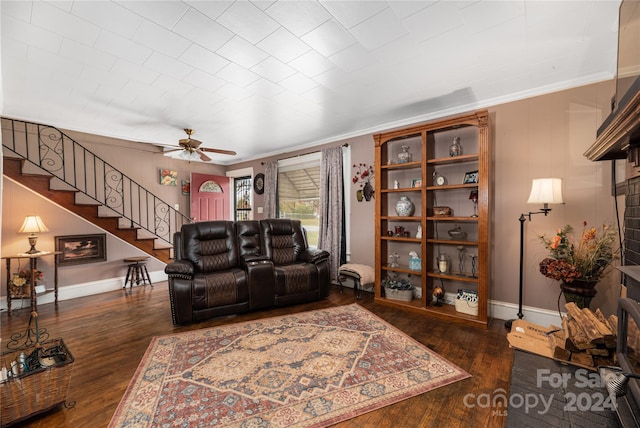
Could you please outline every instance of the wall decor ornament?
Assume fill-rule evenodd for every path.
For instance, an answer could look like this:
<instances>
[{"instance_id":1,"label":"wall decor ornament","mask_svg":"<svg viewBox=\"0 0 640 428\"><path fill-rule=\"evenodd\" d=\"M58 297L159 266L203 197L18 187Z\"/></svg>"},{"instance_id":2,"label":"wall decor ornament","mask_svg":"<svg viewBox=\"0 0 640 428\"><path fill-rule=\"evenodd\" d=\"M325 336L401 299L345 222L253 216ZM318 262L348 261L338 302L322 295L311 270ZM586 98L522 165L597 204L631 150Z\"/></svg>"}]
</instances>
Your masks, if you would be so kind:
<instances>
[{"instance_id":1,"label":"wall decor ornament","mask_svg":"<svg viewBox=\"0 0 640 428\"><path fill-rule=\"evenodd\" d=\"M255 177L253 181L254 190L256 194L263 194L264 192L264 183L265 177L263 173L258 173Z\"/></svg>"},{"instance_id":2,"label":"wall decor ornament","mask_svg":"<svg viewBox=\"0 0 640 428\"><path fill-rule=\"evenodd\" d=\"M398 216L412 216L415 210L415 206L407 196L401 196L397 202L395 208L395 210Z\"/></svg>"},{"instance_id":3,"label":"wall decor ornament","mask_svg":"<svg viewBox=\"0 0 640 428\"><path fill-rule=\"evenodd\" d=\"M364 163L357 164L353 164L353 166L356 170L352 179L352 183L359 185L360 189L357 190L356 195L358 202L362 202L362 200L369 201L374 197L374 189L371 181L374 176L374 169L372 165L368 165Z\"/></svg>"}]
</instances>

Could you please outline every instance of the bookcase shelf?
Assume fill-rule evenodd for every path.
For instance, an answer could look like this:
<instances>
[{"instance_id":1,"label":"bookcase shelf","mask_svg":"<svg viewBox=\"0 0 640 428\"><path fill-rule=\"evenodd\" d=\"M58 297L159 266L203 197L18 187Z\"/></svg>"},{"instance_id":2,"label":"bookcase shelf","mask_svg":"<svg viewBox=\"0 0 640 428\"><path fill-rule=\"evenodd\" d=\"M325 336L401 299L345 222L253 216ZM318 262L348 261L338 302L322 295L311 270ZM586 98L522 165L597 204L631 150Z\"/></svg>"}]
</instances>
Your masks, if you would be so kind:
<instances>
[{"instance_id":1,"label":"bookcase shelf","mask_svg":"<svg viewBox=\"0 0 640 428\"><path fill-rule=\"evenodd\" d=\"M483 110L374 135L375 147L376 200L375 279L375 302L425 314L432 317L484 328L488 326L488 301L490 218L491 159L488 111ZM433 289L442 286L448 295L457 295L458 289L472 290L478 293L478 314L474 315L458 312L453 305L443 304L439 306L434 304ZM408 302L390 299L384 296L383 280L389 275L406 276L418 291L413 295L420 296ZM398 216L393 209L400 197L409 197L416 208L411 216ZM452 269L440 273L436 260L439 254L446 252ZM449 239L447 231L455 225L468 233L468 239ZM460 137L463 152L455 156L449 156L453 137ZM410 270L408 266L410 252L419 254L421 270ZM457 272L458 262L469 267L471 256L475 265L474 275ZM452 214L448 216L435 216L433 208L442 206L449 207ZM392 253L399 256L399 267L388 267L389 257ZM393 232L397 226L409 232L409 236L398 236ZM477 194L476 206L470 201L472 193ZM436 175L447 178L436 182ZM406 151L412 154L407 162Z\"/></svg>"}]
</instances>

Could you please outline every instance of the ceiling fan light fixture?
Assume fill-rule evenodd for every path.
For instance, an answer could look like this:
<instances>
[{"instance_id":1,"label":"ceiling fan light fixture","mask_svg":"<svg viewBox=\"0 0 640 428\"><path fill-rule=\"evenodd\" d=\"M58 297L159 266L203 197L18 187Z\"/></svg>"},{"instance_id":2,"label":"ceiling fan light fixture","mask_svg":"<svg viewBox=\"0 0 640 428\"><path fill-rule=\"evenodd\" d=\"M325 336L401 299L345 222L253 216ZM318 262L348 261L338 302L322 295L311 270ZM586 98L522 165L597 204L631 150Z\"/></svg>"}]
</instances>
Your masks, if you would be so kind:
<instances>
[{"instance_id":1,"label":"ceiling fan light fixture","mask_svg":"<svg viewBox=\"0 0 640 428\"><path fill-rule=\"evenodd\" d=\"M191 161L198 161L200 160L200 156L197 152L193 151L183 150L179 150L181 151L175 151L167 153L164 155L175 159L177 159Z\"/></svg>"}]
</instances>

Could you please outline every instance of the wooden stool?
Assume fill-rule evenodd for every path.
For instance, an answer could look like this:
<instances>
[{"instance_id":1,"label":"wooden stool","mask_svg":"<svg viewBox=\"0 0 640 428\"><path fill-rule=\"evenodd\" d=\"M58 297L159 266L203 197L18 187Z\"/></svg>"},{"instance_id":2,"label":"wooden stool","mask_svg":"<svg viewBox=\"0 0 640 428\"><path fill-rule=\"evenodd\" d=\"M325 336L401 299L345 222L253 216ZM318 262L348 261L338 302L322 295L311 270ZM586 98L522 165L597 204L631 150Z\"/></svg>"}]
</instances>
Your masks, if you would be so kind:
<instances>
[{"instance_id":1,"label":"wooden stool","mask_svg":"<svg viewBox=\"0 0 640 428\"><path fill-rule=\"evenodd\" d=\"M343 293L343 281L347 278L353 279L354 284L354 290L357 300L361 298L360 290L364 285L371 284L375 281L375 273L372 266L348 263L340 266L338 273L338 281L340 284L340 293Z\"/></svg>"},{"instance_id":2,"label":"wooden stool","mask_svg":"<svg viewBox=\"0 0 640 428\"><path fill-rule=\"evenodd\" d=\"M123 288L126 288L128 281L131 289L132 288L134 280L138 286L142 282L145 286L147 280L152 288L153 286L148 271L144 262L150 258L146 256L135 257L125 258L124 261L125 263L129 263L124 285Z\"/></svg>"}]
</instances>

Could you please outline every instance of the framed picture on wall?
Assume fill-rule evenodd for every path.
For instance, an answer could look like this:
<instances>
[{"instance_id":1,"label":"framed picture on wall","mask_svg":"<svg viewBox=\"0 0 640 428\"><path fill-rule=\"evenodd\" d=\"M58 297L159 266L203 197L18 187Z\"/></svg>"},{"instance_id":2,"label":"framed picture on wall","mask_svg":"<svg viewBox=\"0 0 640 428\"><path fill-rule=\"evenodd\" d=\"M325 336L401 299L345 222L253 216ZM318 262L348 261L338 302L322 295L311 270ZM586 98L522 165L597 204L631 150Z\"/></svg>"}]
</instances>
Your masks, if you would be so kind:
<instances>
[{"instance_id":1,"label":"framed picture on wall","mask_svg":"<svg viewBox=\"0 0 640 428\"><path fill-rule=\"evenodd\" d=\"M90 263L106 261L106 234L88 234L83 235L55 236L56 251L61 252L57 256L59 266L63 266Z\"/></svg>"},{"instance_id":2,"label":"framed picture on wall","mask_svg":"<svg viewBox=\"0 0 640 428\"><path fill-rule=\"evenodd\" d=\"M159 172L159 176L160 184L164 186L177 186L177 171L166 169L160 169Z\"/></svg>"},{"instance_id":3,"label":"framed picture on wall","mask_svg":"<svg viewBox=\"0 0 640 428\"><path fill-rule=\"evenodd\" d=\"M182 180L181 183L181 191L183 195L189 195L190 193L190 180Z\"/></svg>"}]
</instances>

